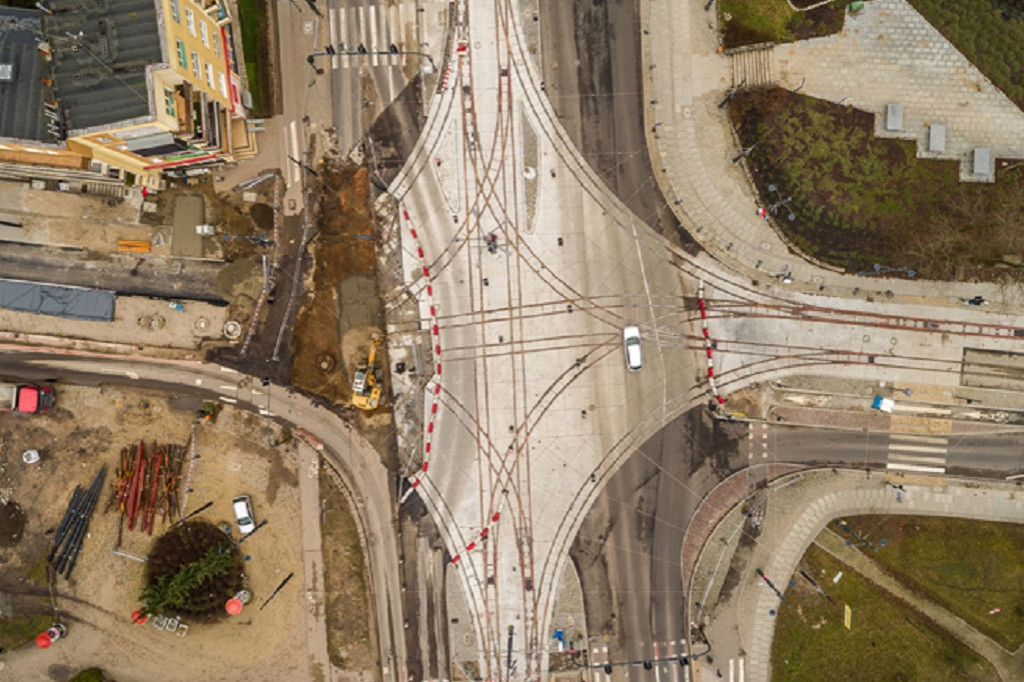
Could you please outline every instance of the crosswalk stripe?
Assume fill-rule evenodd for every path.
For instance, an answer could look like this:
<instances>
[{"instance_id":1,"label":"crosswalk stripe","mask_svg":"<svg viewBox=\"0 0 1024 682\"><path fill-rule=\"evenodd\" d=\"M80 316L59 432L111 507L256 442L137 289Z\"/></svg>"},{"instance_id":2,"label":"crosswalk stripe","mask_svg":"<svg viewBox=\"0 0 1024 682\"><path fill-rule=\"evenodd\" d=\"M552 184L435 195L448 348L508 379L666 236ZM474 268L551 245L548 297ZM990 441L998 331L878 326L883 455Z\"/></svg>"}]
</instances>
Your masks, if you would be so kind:
<instances>
[{"instance_id":1,"label":"crosswalk stripe","mask_svg":"<svg viewBox=\"0 0 1024 682\"><path fill-rule=\"evenodd\" d=\"M905 464L897 462L888 462L885 467L890 470L896 470L911 471L923 473L930 473L945 474L945 467L938 467L924 466L909 464Z\"/></svg>"},{"instance_id":2,"label":"crosswalk stripe","mask_svg":"<svg viewBox=\"0 0 1024 682\"><path fill-rule=\"evenodd\" d=\"M923 452L938 453L947 453L947 447L940 447L925 445L911 445L896 443L890 443L889 447L889 451Z\"/></svg>"},{"instance_id":3,"label":"crosswalk stripe","mask_svg":"<svg viewBox=\"0 0 1024 682\"><path fill-rule=\"evenodd\" d=\"M356 10L355 34L356 38L352 47L353 51L360 44L366 44L362 37L366 35L365 17L367 10L366 5L359 5ZM361 59L360 57L356 57L356 59Z\"/></svg>"},{"instance_id":4,"label":"crosswalk stripe","mask_svg":"<svg viewBox=\"0 0 1024 682\"><path fill-rule=\"evenodd\" d=\"M889 457L889 461L894 461L892 460L928 464L936 464L941 465L945 463L945 458L941 457L932 457L908 455L897 453L890 453Z\"/></svg>"},{"instance_id":5,"label":"crosswalk stripe","mask_svg":"<svg viewBox=\"0 0 1024 682\"><path fill-rule=\"evenodd\" d=\"M370 4L368 8L368 21L370 40L370 44L367 46L368 50L375 52L381 49L379 46L378 37L377 5ZM379 54L371 54L371 66L378 66L379 62Z\"/></svg>"},{"instance_id":6,"label":"crosswalk stripe","mask_svg":"<svg viewBox=\"0 0 1024 682\"><path fill-rule=\"evenodd\" d=\"M401 5L398 6L392 5L387 8L386 16L384 18L384 25L385 45L380 49L390 49L390 45L394 44L397 45L402 42L396 35L399 19L398 15ZM386 60L388 65L394 66L399 63L400 55L389 55Z\"/></svg>"},{"instance_id":7,"label":"crosswalk stripe","mask_svg":"<svg viewBox=\"0 0 1024 682\"><path fill-rule=\"evenodd\" d=\"M894 412L910 412L922 414L947 415L951 414L951 409L947 408L937 408L914 403L896 403L893 407Z\"/></svg>"},{"instance_id":8,"label":"crosswalk stripe","mask_svg":"<svg viewBox=\"0 0 1024 682\"><path fill-rule=\"evenodd\" d=\"M948 438L944 437L935 437L909 434L893 433L889 435L891 440L901 440L911 442L917 442L948 445Z\"/></svg>"},{"instance_id":9,"label":"crosswalk stripe","mask_svg":"<svg viewBox=\"0 0 1024 682\"><path fill-rule=\"evenodd\" d=\"M340 41L339 36L339 31L338 18L342 11L337 8L329 9L329 32L330 36L329 41L336 49ZM339 67L340 59L337 55L331 57L331 68L336 69Z\"/></svg>"},{"instance_id":10,"label":"crosswalk stripe","mask_svg":"<svg viewBox=\"0 0 1024 682\"><path fill-rule=\"evenodd\" d=\"M348 51L353 49L354 47L346 29L351 23L348 19L349 13L353 11L353 8L346 7L340 9L339 16L339 41L343 51ZM350 67L353 59L350 55L342 55L340 58L340 67Z\"/></svg>"}]
</instances>

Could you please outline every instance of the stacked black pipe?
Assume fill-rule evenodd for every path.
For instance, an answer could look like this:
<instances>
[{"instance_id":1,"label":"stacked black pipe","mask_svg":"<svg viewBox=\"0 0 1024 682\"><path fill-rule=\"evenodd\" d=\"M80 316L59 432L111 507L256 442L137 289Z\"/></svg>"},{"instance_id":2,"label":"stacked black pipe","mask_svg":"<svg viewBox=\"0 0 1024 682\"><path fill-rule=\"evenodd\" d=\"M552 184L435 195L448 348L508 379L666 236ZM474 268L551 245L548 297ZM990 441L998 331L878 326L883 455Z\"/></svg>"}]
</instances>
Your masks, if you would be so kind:
<instances>
[{"instance_id":1,"label":"stacked black pipe","mask_svg":"<svg viewBox=\"0 0 1024 682\"><path fill-rule=\"evenodd\" d=\"M80 485L76 487L64 516L55 534L54 543L48 558L56 573L63 573L65 578L69 578L77 560L78 555L87 532L90 519L101 491L106 472L105 465L97 475L89 489L83 491Z\"/></svg>"}]
</instances>

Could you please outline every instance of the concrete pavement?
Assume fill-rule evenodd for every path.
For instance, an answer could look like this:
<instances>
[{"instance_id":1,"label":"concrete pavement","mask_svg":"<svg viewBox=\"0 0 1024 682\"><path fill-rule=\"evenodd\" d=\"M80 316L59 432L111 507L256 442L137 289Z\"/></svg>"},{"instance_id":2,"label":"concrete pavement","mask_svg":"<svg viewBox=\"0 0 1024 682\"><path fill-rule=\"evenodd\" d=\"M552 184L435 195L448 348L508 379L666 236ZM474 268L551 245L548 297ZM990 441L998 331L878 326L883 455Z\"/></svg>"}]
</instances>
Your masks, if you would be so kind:
<instances>
[{"instance_id":1,"label":"concrete pavement","mask_svg":"<svg viewBox=\"0 0 1024 682\"><path fill-rule=\"evenodd\" d=\"M310 650L308 678L317 682L332 682L335 675L328 654L325 606L326 600L323 564L320 491L319 482L319 455L308 443L300 441L297 451L299 458L299 493L305 592L307 607L307 642Z\"/></svg>"},{"instance_id":2,"label":"concrete pavement","mask_svg":"<svg viewBox=\"0 0 1024 682\"><path fill-rule=\"evenodd\" d=\"M945 285L940 296L931 283L911 280L856 277L820 267L790 252L785 240L756 214L759 205L741 164L732 163L738 149L724 112L717 107L732 84L729 57L719 54L714 12L704 12L702 3L654 0L640 4L645 33L642 52L648 138L656 179L689 233L720 261L770 291L799 290L816 296L824 294L864 300L873 297L879 289L891 290L896 301L956 306L961 298L979 294L996 303L991 309L1013 310L1024 302L1022 288L995 284ZM836 100L851 96L869 108L904 89L908 94L908 123L912 130L943 117L919 112L950 92L938 89L931 95L909 84L910 65L939 50L947 78L963 80L968 88L976 81L934 36L919 36L920 54L893 39L893 47L879 52L872 63L889 61L887 73L899 77L890 85L880 86L876 68L865 68L863 77L872 79L858 94L845 90ZM785 79L821 84L820 96L836 96L826 81L856 86L855 76L836 75L834 67L841 59L849 71L859 51L868 49L862 35L780 49ZM989 139L1009 151L1009 141L984 136L1007 121L1009 137L1020 124L1020 113L1006 112L1005 103L978 81L979 95L970 103L980 122L978 140ZM901 10L899 22L884 24L886 31L904 28L907 40L921 28ZM871 13L906 6L902 0L868 3ZM850 29L865 32L874 14L858 18ZM793 282L786 286L779 281L790 272ZM942 67L932 67L936 79L943 77ZM815 59L827 53L831 63Z\"/></svg>"},{"instance_id":3,"label":"concrete pavement","mask_svg":"<svg viewBox=\"0 0 1024 682\"><path fill-rule=\"evenodd\" d=\"M913 478L890 479L881 475L842 470L800 473L774 480L760 497L750 499L747 509L760 509L764 512L755 544L737 551L738 530L751 522L744 510L737 505L745 498L745 487L731 502L736 505L708 538L690 584L692 621L699 622L707 616L706 632L718 660L745 655L748 678L755 681L769 679L771 649L775 619L771 612L779 609L780 600L754 572L758 568L781 589L785 585L809 545L833 518L858 514L911 514L940 515L1018 523L1024 522L1024 500L1016 495L1016 485L1004 483L982 483L973 480ZM720 598L727 568L739 575L738 583ZM994 650L986 643L980 650L993 656L997 667L1006 664L1008 655ZM895 480L905 487L900 499L886 481Z\"/></svg>"}]
</instances>

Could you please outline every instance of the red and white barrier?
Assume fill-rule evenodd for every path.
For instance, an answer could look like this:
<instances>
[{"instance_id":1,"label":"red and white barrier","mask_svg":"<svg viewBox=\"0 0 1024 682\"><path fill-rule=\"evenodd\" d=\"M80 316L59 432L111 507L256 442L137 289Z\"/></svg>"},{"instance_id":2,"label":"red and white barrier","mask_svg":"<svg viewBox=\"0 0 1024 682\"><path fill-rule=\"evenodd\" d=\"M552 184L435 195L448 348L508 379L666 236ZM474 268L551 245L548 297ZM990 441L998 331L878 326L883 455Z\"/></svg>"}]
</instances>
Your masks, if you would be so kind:
<instances>
[{"instance_id":1,"label":"red and white barrier","mask_svg":"<svg viewBox=\"0 0 1024 682\"><path fill-rule=\"evenodd\" d=\"M716 400L719 405L724 405L726 400L719 392L715 382L714 372L713 351L712 343L709 331L707 325L707 319L706 302L704 298L704 282L701 280L698 287L698 304L701 317L701 322L707 361L707 372L708 384L712 395Z\"/></svg>"},{"instance_id":2,"label":"red and white barrier","mask_svg":"<svg viewBox=\"0 0 1024 682\"><path fill-rule=\"evenodd\" d=\"M434 375L431 380L433 387L431 394L431 404L428 419L425 427L423 451L423 462L419 471L409 478L412 490L418 488L429 469L432 451L432 440L435 429L435 423L440 406L439 398L442 388L441 382L442 366L440 359L442 351L439 326L437 320L437 307L433 300L433 288L430 282L430 271L425 259L424 251L417 230L412 226L410 216L407 210L403 209L402 216L408 227L410 235L414 241L422 272L427 281L425 293L428 298L431 336L436 363ZM487 538L492 527L500 520L500 510L493 513L488 526L483 527L471 542L465 546L465 552L473 551ZM449 560L453 565L461 560L462 554L457 554Z\"/></svg>"}]
</instances>

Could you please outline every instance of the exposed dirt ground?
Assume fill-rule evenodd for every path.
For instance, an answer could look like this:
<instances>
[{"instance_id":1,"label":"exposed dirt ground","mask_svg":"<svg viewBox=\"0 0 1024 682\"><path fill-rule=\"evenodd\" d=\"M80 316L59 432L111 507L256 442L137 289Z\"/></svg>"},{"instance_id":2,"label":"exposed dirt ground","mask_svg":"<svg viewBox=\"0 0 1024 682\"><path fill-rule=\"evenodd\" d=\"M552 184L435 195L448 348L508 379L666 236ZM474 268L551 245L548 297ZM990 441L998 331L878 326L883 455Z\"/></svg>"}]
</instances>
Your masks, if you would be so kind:
<instances>
[{"instance_id":1,"label":"exposed dirt ground","mask_svg":"<svg viewBox=\"0 0 1024 682\"><path fill-rule=\"evenodd\" d=\"M88 485L104 463L109 469L105 488L70 581L58 576L55 584L58 619L69 626L68 636L47 649L9 647L1 659L0 680L48 679L41 672L54 665L54 672L98 665L120 682L169 680L290 680L307 666L296 462L291 445L268 446L288 438L278 428L249 413L225 409L214 422L198 425L197 454L186 511L194 511L209 500L214 504L197 517L227 528L237 537L230 505L235 494L250 494L257 520L269 522L242 545L247 585L255 599L241 616L215 625L194 624L184 638L129 621L143 583L143 563L113 553L119 529L116 511L104 512L121 447L138 440L186 444L199 403L196 399L100 387L58 386L58 405L47 415L0 414L0 490L24 511L24 531L17 537L17 521L3 524L0 547L0 626L10 625L9 617L51 612L45 584L45 558L51 541L47 531L59 523L76 484ZM138 531L124 531L121 551L140 556L147 554L154 540L168 525L158 518L153 538ZM290 572L297 575L263 611L259 607ZM39 449L41 462L25 465L20 456L27 449Z\"/></svg>"},{"instance_id":2,"label":"exposed dirt ground","mask_svg":"<svg viewBox=\"0 0 1024 682\"><path fill-rule=\"evenodd\" d=\"M340 286L352 275L373 275L375 268L374 241L374 225L368 208L369 188L368 172L363 168L350 167L338 172L324 171L326 186L342 188L322 197L318 233L311 246L314 263L311 284L307 286L307 297L296 320L293 350L292 385L338 403L348 403L351 397L351 368L341 355L342 333L339 322L343 306L378 306L376 296L355 300L341 301Z\"/></svg>"}]
</instances>

